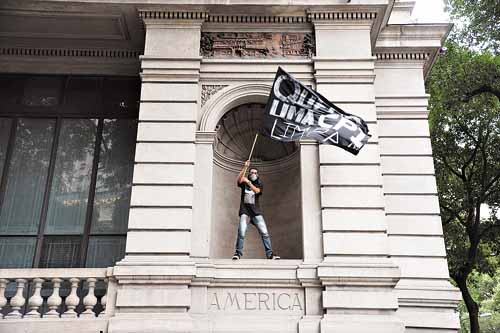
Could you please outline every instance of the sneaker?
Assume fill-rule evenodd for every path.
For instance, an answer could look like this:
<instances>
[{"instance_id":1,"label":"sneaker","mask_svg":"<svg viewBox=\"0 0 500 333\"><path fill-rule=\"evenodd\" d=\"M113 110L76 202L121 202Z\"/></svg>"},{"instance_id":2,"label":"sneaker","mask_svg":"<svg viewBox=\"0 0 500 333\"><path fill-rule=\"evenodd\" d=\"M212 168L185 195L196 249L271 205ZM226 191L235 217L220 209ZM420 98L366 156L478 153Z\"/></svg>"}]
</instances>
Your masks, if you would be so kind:
<instances>
[{"instance_id":1,"label":"sneaker","mask_svg":"<svg viewBox=\"0 0 500 333\"><path fill-rule=\"evenodd\" d=\"M232 256L232 260L239 260L240 258L240 256L236 253Z\"/></svg>"},{"instance_id":2,"label":"sneaker","mask_svg":"<svg viewBox=\"0 0 500 333\"><path fill-rule=\"evenodd\" d=\"M273 254L269 255L271 256L267 256L267 259L274 260L279 260L280 258L281 257Z\"/></svg>"}]
</instances>

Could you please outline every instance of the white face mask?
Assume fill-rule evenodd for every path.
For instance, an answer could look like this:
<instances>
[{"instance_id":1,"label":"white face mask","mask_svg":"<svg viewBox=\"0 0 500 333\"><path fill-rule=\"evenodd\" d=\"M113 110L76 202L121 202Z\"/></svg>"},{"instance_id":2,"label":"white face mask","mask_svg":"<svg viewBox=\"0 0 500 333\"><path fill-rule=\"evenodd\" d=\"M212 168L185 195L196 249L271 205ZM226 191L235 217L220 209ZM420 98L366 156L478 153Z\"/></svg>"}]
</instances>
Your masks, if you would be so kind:
<instances>
[{"instance_id":1,"label":"white face mask","mask_svg":"<svg viewBox=\"0 0 500 333\"><path fill-rule=\"evenodd\" d=\"M257 175L253 174L252 173L249 177L249 178L251 181L255 181L257 179Z\"/></svg>"}]
</instances>

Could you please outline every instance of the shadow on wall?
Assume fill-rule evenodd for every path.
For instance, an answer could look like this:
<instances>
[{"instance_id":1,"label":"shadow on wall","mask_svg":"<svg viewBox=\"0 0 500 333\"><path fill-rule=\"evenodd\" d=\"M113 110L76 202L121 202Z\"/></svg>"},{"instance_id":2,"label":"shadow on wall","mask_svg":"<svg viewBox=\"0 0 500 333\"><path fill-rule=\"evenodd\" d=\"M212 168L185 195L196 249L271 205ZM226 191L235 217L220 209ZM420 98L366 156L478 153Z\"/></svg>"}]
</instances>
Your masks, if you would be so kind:
<instances>
[{"instance_id":1,"label":"shadow on wall","mask_svg":"<svg viewBox=\"0 0 500 333\"><path fill-rule=\"evenodd\" d=\"M248 156L255 134L258 130L264 105L260 104L245 104L230 111L220 120L217 133L217 138L214 151L212 223L210 256L217 259L222 258L231 258L235 245L239 220L240 189L236 184L237 175L243 166L243 162ZM260 136L252 160L252 166L257 168L264 186L263 194L260 201L262 210L272 239L273 250L284 259L302 259L302 228L301 203L300 158L297 146L293 143L282 143ZM243 259L265 258L265 253L260 236L256 228L252 224L247 230Z\"/></svg>"}]
</instances>

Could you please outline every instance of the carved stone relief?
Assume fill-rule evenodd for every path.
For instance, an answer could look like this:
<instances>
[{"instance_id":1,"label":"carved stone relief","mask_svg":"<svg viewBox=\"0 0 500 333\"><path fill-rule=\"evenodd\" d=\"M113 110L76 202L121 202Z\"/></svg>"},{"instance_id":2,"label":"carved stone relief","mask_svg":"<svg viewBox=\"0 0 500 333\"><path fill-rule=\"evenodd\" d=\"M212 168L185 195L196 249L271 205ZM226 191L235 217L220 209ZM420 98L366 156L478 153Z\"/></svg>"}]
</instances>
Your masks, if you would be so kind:
<instances>
[{"instance_id":1,"label":"carved stone relief","mask_svg":"<svg viewBox=\"0 0 500 333\"><path fill-rule=\"evenodd\" d=\"M200 52L202 56L208 58L272 58L295 57L312 57L315 52L315 45L314 38L312 33L273 33L253 32L249 33L237 32L203 32L201 38Z\"/></svg>"},{"instance_id":2,"label":"carved stone relief","mask_svg":"<svg viewBox=\"0 0 500 333\"><path fill-rule=\"evenodd\" d=\"M224 88L228 86L226 85L204 85L202 86L201 95L201 106L203 107L210 98L219 91Z\"/></svg>"}]
</instances>

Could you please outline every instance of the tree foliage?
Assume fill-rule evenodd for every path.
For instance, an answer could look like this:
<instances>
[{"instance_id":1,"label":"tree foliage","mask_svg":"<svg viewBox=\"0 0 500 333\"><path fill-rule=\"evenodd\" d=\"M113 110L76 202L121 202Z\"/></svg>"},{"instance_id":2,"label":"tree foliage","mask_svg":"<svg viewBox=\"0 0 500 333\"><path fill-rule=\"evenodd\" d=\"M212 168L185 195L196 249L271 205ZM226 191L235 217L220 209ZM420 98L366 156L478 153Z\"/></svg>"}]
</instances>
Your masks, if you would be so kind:
<instances>
[{"instance_id":1,"label":"tree foliage","mask_svg":"<svg viewBox=\"0 0 500 333\"><path fill-rule=\"evenodd\" d=\"M497 214L500 207L500 85L500 57L487 53L480 54L450 42L447 54L438 60L427 83L431 94L430 107L430 122L440 203L451 276L461 291L470 316L471 324L471 332L479 332L479 307L467 287L467 279L474 270L481 272L492 274L498 265L495 258L499 251L499 237L500 222Z\"/></svg>"},{"instance_id":2,"label":"tree foliage","mask_svg":"<svg viewBox=\"0 0 500 333\"><path fill-rule=\"evenodd\" d=\"M471 294L478 304L481 315L479 319L481 330L482 333L496 333L500 332L500 268L495 273L491 275L474 271L469 277L468 282L468 286ZM468 314L464 304L460 304L459 309L463 333L467 333L471 331L468 322Z\"/></svg>"},{"instance_id":3,"label":"tree foliage","mask_svg":"<svg viewBox=\"0 0 500 333\"><path fill-rule=\"evenodd\" d=\"M445 0L445 4L452 17L457 23L457 27L455 30L456 38L466 45L485 50L498 54L500 51L500 1L496 0Z\"/></svg>"}]
</instances>

